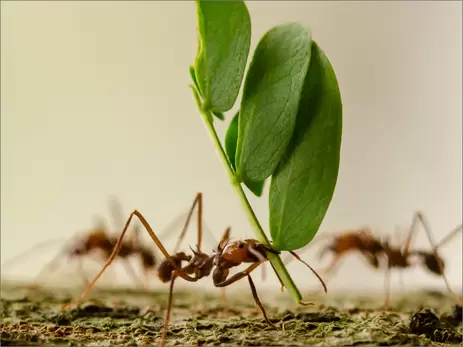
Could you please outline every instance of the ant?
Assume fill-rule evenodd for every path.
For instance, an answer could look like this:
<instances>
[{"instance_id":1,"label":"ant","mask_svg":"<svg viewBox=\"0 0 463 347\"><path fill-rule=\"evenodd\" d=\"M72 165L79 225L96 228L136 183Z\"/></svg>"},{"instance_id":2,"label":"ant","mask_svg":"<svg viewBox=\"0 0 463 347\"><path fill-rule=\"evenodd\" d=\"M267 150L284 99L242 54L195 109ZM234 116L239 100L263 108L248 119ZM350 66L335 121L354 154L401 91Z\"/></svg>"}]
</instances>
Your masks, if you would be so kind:
<instances>
[{"instance_id":1,"label":"ant","mask_svg":"<svg viewBox=\"0 0 463 347\"><path fill-rule=\"evenodd\" d=\"M387 261L385 276L385 290L384 309L387 309L389 304L390 286L389 282L390 272L391 268L404 269L416 265L424 265L429 272L442 277L447 289L457 300L461 306L461 297L457 296L452 290L444 273L445 264L444 261L437 252L439 248L448 242L453 236L462 231L462 223L452 230L437 244L434 240L428 223L422 212L415 212L412 223L408 235L402 247L391 246L388 239L383 241L373 235L372 231L366 227L361 228L334 235L333 241L322 249L319 255L320 259L327 252L335 253L332 261L323 272L324 274L332 273L341 260L347 253L355 251L361 253L365 258L370 266L376 269L380 269L380 257L385 258ZM432 251L422 250L410 250L411 241L418 222L423 226L429 241L432 247ZM412 261L412 257L418 258Z\"/></svg>"},{"instance_id":2,"label":"ant","mask_svg":"<svg viewBox=\"0 0 463 347\"><path fill-rule=\"evenodd\" d=\"M95 226L82 235L72 237L62 249L39 273L36 278L35 282L46 272L52 272L61 262L62 257L66 256L69 260L74 259L78 259L78 265L79 273L86 287L89 282L83 270L83 266L82 262L84 257L91 257L94 251L99 250L102 254L103 261L109 259L118 240L118 236L109 234L108 229L102 220L98 218L97 222ZM151 250L141 245L138 239L139 231L139 225L135 225L132 239L123 242L120 246L118 257L122 259L126 270L131 278L140 286L144 285L136 275L130 263L128 258L133 255L140 255L142 266L146 280L148 272L154 268L156 264L156 256ZM121 209L118 200L113 197L110 200L110 209L112 213L113 219L117 221L120 226L122 226ZM38 285L34 283L30 286L34 288Z\"/></svg>"},{"instance_id":3,"label":"ant","mask_svg":"<svg viewBox=\"0 0 463 347\"><path fill-rule=\"evenodd\" d=\"M234 283L242 278L247 277L255 303L262 313L266 322L273 327L259 298L250 273L260 265L268 260L266 254L270 252L279 254L278 252L254 239L239 240L231 242L229 237L230 227L226 229L220 242L211 255L201 252L202 230L202 193L197 193L180 238L182 238L194 208L198 204L198 222L197 229L198 240L195 251L191 246L192 256L176 250L173 256L169 254L144 217L138 210L134 210L130 215L111 255L101 271L83 293L79 299L63 306L64 309L79 303L87 294L104 271L111 263L120 251L123 239L134 215L139 219L154 242L166 258L158 267L158 276L162 282L170 282L168 302L166 314L160 342L162 347L165 343L172 306L174 282L179 277L190 282L195 282L212 274L213 283L215 287L223 288ZM320 276L294 252L289 251L295 258L305 264L317 277L327 293L326 287ZM230 269L243 263L252 263L246 269L230 276ZM301 302L302 305L313 305L313 303ZM186 266L182 266L183 261L187 262ZM282 281L277 274L282 285Z\"/></svg>"}]
</instances>

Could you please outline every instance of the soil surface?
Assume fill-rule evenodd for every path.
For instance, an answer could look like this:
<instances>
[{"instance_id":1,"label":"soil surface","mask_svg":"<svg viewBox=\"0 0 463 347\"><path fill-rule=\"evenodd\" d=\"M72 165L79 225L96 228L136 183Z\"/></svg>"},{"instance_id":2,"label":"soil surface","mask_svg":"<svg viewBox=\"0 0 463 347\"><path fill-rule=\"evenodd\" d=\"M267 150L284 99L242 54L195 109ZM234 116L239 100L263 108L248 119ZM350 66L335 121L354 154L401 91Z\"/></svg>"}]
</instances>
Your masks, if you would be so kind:
<instances>
[{"instance_id":1,"label":"soil surface","mask_svg":"<svg viewBox=\"0 0 463 347\"><path fill-rule=\"evenodd\" d=\"M462 345L462 306L456 306L453 298L442 292L415 292L402 295L394 294L388 311L381 311L382 295L334 294L307 297L316 304L310 307L296 306L288 293L259 294L274 328L268 325L254 304L251 294L227 292L227 305L220 295L220 291L206 292L177 290L175 294L172 318L167 337L167 345L280 346L310 345L341 346L368 345L386 346L395 345ZM3 283L1 299L1 345L53 345L122 346L153 345L159 342L167 300L167 291L105 290L95 289L79 307L61 311L61 306L82 293L61 289L42 288L31 290L23 286Z\"/></svg>"}]
</instances>

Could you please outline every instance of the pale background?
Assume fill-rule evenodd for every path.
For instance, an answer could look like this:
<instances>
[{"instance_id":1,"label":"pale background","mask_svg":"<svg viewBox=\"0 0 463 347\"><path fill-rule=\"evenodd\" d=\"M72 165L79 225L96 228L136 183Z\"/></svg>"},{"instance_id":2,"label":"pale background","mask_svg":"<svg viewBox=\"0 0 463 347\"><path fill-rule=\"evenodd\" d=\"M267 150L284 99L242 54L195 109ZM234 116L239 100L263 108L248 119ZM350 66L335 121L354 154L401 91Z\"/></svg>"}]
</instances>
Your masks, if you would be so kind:
<instances>
[{"instance_id":1,"label":"pale background","mask_svg":"<svg viewBox=\"0 0 463 347\"><path fill-rule=\"evenodd\" d=\"M132 209L140 209L156 231L162 229L189 206L196 192L201 190L205 196L205 221L218 240L226 226L231 225L234 237L253 237L250 227L208 137L191 94L188 69L196 54L196 15L194 2L1 2L1 263L42 241L59 237L68 237L91 226L97 214L109 219L107 198L115 194L122 202L127 216ZM461 221L462 199L461 117L462 111L462 37L461 2L269 2L247 2L252 20L252 52L260 37L273 26L289 21L299 21L310 27L314 38L327 54L338 76L344 107L344 126L340 174L334 198L319 233L367 225L382 233L393 233L397 224L404 230L409 226L415 209L426 213L438 240ZM368 268L355 256L350 256L330 284L331 291L364 289L383 290L383 275ZM61 244L55 243L40 252L30 253L17 264L4 269L4 277L31 278ZM462 288L462 251L460 235L444 249L448 275L454 288ZM405 288L444 288L442 281L420 269L410 269L405 277ZM315 277L294 262L289 268L301 288L318 288ZM267 227L268 187L261 200L251 197L251 201L263 225ZM318 262L318 245L303 255L317 269L329 261ZM270 275L265 288L278 292L278 282ZM414 244L421 247L429 247L422 232ZM70 280L74 271L60 270L61 279ZM201 285L211 287L212 279L203 279ZM222 139L226 125L217 123ZM186 243L194 244L195 237L192 231ZM392 286L397 290L400 286L395 275ZM246 280L232 287L247 286ZM260 276L254 276L261 291Z\"/></svg>"}]
</instances>

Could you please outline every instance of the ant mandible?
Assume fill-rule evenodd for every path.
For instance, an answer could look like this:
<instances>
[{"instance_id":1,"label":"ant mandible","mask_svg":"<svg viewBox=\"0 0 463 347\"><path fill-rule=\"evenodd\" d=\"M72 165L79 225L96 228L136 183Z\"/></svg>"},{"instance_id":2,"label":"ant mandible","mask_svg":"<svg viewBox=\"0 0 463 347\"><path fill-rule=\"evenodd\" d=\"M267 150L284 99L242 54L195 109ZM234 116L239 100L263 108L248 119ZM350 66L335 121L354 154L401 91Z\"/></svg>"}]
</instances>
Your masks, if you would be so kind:
<instances>
[{"instance_id":1,"label":"ant mandible","mask_svg":"<svg viewBox=\"0 0 463 347\"><path fill-rule=\"evenodd\" d=\"M198 242L192 256L188 256L183 252L178 252L172 255L169 254L144 217L138 210L134 210L129 217L115 247L113 252L101 271L83 293L80 298L64 306L63 309L79 303L87 294L104 271L118 254L123 240L133 216L138 218L154 242L167 259L158 266L158 275L162 282L170 282L168 302L166 314L160 342L161 346L165 343L172 306L174 282L179 277L190 282L195 282L212 274L214 287L222 288L228 286L243 278L247 277L255 303L261 311L265 320L269 325L274 326L268 318L265 310L257 294L256 288L250 274L254 270L260 265L268 260L266 253L276 251L254 239L239 240L231 242L229 238L230 228L227 228L219 244L213 254L209 255L201 251L202 229L202 193L197 193L191 210L181 235L183 235L186 229L194 207L198 203ZM241 265L243 263L252 263L246 269L229 277L231 268ZM326 287L320 276L294 252L289 251L295 258L305 264L315 274L322 284L326 293ZM181 265L182 261L187 261L186 267ZM302 305L312 305L312 303L301 302Z\"/></svg>"}]
</instances>

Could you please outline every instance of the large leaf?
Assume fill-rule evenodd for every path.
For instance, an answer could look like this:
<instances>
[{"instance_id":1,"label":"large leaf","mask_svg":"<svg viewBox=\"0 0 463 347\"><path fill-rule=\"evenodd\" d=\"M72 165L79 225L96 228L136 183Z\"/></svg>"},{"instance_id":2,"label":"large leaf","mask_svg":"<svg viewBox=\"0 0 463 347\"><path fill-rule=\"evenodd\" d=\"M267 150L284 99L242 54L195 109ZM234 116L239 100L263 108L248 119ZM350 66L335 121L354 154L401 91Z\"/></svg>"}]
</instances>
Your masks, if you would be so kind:
<instances>
[{"instance_id":1,"label":"large leaf","mask_svg":"<svg viewBox=\"0 0 463 347\"><path fill-rule=\"evenodd\" d=\"M284 154L293 132L301 93L310 60L311 35L309 29L299 23L289 23L273 28L264 35L256 47L245 81L241 103L236 163L237 167L237 176L240 181L247 179L254 181L264 180L272 174Z\"/></svg>"},{"instance_id":2,"label":"large leaf","mask_svg":"<svg viewBox=\"0 0 463 347\"><path fill-rule=\"evenodd\" d=\"M236 150L238 135L238 128L239 112L237 112L230 123L225 136L225 150L230 162L233 169L236 170L235 161ZM245 180L244 183L247 188L258 197L262 196L265 180L259 181L253 181Z\"/></svg>"},{"instance_id":3,"label":"large leaf","mask_svg":"<svg viewBox=\"0 0 463 347\"><path fill-rule=\"evenodd\" d=\"M292 250L301 248L308 244L316 234L330 204L335 188L338 174L342 131L342 106L341 97L335 73L329 61L317 44L313 41L311 60L300 104L294 135L286 153L272 178L269 201L270 229L274 248L278 250Z\"/></svg>"},{"instance_id":4,"label":"large leaf","mask_svg":"<svg viewBox=\"0 0 463 347\"><path fill-rule=\"evenodd\" d=\"M249 13L243 1L197 1L198 31L199 31L198 50L194 65L196 84L203 101L203 108L207 111L212 111L216 116L231 109L237 99L243 77L249 51L251 35L251 23Z\"/></svg>"}]
</instances>

